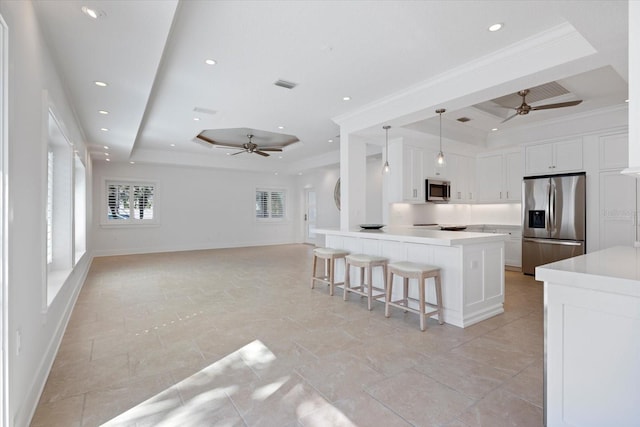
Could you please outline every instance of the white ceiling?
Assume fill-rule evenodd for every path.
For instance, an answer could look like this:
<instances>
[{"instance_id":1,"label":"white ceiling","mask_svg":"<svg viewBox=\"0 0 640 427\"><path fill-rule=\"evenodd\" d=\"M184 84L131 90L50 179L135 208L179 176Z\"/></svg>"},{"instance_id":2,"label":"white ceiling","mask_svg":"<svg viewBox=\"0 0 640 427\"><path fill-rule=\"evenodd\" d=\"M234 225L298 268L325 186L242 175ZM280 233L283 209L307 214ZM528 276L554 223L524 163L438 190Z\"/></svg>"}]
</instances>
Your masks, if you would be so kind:
<instances>
[{"instance_id":1,"label":"white ceiling","mask_svg":"<svg viewBox=\"0 0 640 427\"><path fill-rule=\"evenodd\" d=\"M451 130L449 137L481 147L491 136L491 127L511 129L538 121L623 105L627 95L627 1L592 1L172 1L54 1L33 2L94 159L103 160L107 150L112 161L176 163L265 170L293 170L307 160L338 150L340 128L333 119L366 113L373 106L449 74L462 73L466 65L498 57L515 46L523 46L557 28L571 28L593 48L584 61L568 60L561 73L527 68L527 56L504 70L504 82L465 97L456 95L443 118L443 129ZM301 140L294 148L268 158L250 154L228 157L223 150L210 149L193 141L203 129L249 128L295 135ZM531 113L498 126L510 111L492 114L472 106L526 88L517 85L545 83L555 79L571 93L538 104L583 99L579 106ZM412 132L437 133L437 116L432 111L427 114L417 111L396 122ZM387 116L361 128L361 134L383 142L384 132L380 129ZM81 12L82 5L102 11L104 16L94 21ZM291 90L273 85L279 78L298 84ZM494 34L487 27L500 21L505 27ZM549 56L558 69L563 60L550 51ZM473 120L463 125L454 120L463 115ZM103 88L93 85L97 80L109 83ZM208 58L218 61L216 65L204 64ZM100 115L97 110L108 110L110 115Z\"/></svg>"}]
</instances>

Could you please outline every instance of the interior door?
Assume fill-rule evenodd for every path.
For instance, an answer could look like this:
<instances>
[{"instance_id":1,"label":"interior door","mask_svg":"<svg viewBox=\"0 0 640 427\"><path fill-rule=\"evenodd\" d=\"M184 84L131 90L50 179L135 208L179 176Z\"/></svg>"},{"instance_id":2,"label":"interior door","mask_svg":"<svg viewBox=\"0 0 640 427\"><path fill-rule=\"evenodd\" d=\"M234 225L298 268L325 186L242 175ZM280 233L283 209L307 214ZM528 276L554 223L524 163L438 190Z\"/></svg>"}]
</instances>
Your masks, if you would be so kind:
<instances>
[{"instance_id":1,"label":"interior door","mask_svg":"<svg viewBox=\"0 0 640 427\"><path fill-rule=\"evenodd\" d=\"M316 219L317 215L316 202L316 194L315 190L311 189L305 189L305 212L304 217L305 239L305 243L314 244L316 243L316 235L313 231L316 227Z\"/></svg>"}]
</instances>

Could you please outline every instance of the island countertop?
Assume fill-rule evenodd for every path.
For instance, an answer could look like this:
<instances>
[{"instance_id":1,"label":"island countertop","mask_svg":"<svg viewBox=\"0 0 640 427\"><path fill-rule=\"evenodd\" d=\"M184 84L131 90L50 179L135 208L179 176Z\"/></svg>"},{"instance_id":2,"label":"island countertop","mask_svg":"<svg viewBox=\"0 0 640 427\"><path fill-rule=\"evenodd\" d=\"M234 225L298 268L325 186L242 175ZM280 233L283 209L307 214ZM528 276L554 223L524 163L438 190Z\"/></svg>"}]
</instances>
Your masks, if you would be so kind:
<instances>
[{"instance_id":1,"label":"island countertop","mask_svg":"<svg viewBox=\"0 0 640 427\"><path fill-rule=\"evenodd\" d=\"M390 226L386 226L379 230L367 230L359 228L355 228L345 231L335 228L318 228L314 231L319 234L365 238L369 238L381 240L406 242L443 246L454 246L505 241L509 236L505 234L458 231L447 231L424 229L412 227Z\"/></svg>"},{"instance_id":2,"label":"island countertop","mask_svg":"<svg viewBox=\"0 0 640 427\"><path fill-rule=\"evenodd\" d=\"M536 279L542 281L580 288L622 294L636 297L640 297L640 248L626 247L612 247L603 250L548 264L536 268Z\"/></svg>"}]
</instances>

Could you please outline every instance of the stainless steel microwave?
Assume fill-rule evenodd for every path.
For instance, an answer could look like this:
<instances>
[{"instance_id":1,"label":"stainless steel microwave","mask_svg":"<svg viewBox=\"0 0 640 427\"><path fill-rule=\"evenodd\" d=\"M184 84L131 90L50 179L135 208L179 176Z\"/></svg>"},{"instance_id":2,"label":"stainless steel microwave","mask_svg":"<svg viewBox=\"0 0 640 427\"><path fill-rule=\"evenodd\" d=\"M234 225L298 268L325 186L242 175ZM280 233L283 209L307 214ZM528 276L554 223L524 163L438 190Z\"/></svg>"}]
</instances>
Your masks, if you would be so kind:
<instances>
[{"instance_id":1,"label":"stainless steel microwave","mask_svg":"<svg viewBox=\"0 0 640 427\"><path fill-rule=\"evenodd\" d=\"M451 186L450 181L431 179L427 179L425 182L425 189L426 195L425 200L428 202L447 202L450 200L450 196Z\"/></svg>"}]
</instances>

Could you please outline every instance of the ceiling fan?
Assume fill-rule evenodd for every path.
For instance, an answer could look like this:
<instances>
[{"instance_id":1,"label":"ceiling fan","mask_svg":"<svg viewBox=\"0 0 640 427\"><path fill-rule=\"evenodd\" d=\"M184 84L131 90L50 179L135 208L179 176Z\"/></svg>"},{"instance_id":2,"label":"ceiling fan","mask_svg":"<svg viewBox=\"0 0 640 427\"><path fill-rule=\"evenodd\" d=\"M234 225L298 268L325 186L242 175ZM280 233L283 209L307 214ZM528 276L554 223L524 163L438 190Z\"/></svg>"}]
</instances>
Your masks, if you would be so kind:
<instances>
[{"instance_id":1,"label":"ceiling fan","mask_svg":"<svg viewBox=\"0 0 640 427\"><path fill-rule=\"evenodd\" d=\"M266 151L273 152L281 152L283 151L282 147L260 147L251 140L254 138L254 134L247 134L248 142L240 144L224 143L219 142L209 138L201 134L196 137L211 144L218 148L222 148L227 149L232 148L241 149L241 151L236 152L229 155L237 155L243 153L254 153L266 157L271 156Z\"/></svg>"},{"instance_id":2,"label":"ceiling fan","mask_svg":"<svg viewBox=\"0 0 640 427\"><path fill-rule=\"evenodd\" d=\"M582 100L571 101L552 104L541 105L537 106L531 106L526 103L526 96L529 92L529 88L518 92L518 95L522 97L522 103L519 107L515 107L516 113L505 119L500 123L504 123L519 115L527 115L531 111L550 109L566 107L574 106L580 104Z\"/></svg>"}]
</instances>

